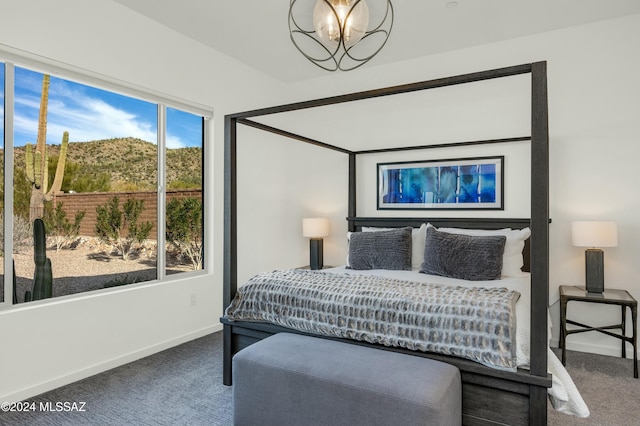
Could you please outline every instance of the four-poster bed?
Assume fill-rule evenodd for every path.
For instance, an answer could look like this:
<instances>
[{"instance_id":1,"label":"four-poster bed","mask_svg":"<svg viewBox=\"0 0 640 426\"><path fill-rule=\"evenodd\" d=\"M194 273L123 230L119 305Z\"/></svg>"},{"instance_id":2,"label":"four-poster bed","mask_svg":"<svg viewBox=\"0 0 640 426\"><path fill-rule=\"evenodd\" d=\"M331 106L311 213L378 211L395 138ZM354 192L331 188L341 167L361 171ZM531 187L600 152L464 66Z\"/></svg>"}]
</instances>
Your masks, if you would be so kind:
<instances>
[{"instance_id":1,"label":"four-poster bed","mask_svg":"<svg viewBox=\"0 0 640 426\"><path fill-rule=\"evenodd\" d=\"M464 424L546 424L547 390L552 385L547 365L548 337L548 228L549 224L548 193L548 122L546 62L533 63L422 82L279 106L225 116L225 162L224 307L229 306L238 290L237 273L237 248L236 159L237 125L241 124L344 153L349 159L348 229L355 232L365 226L386 227L419 226L427 221L437 227L479 228L490 229L531 227L531 236L524 251L525 267L530 273L530 367L513 372L494 369L464 359L427 352L419 352L377 345L369 345L381 349L398 351L440 360L457 366L461 371L463 386L463 412ZM353 151L324 143L250 120L254 117L356 101L511 76L530 73L531 79L531 135L513 138L361 151ZM531 219L505 219L475 218L454 219L434 218L390 218L386 217L362 218L356 215L356 159L359 155L414 149L509 143L515 141L530 141L531 157ZM221 318L224 325L224 384L231 385L231 358L241 349L272 334L291 329L260 322L237 321Z\"/></svg>"}]
</instances>

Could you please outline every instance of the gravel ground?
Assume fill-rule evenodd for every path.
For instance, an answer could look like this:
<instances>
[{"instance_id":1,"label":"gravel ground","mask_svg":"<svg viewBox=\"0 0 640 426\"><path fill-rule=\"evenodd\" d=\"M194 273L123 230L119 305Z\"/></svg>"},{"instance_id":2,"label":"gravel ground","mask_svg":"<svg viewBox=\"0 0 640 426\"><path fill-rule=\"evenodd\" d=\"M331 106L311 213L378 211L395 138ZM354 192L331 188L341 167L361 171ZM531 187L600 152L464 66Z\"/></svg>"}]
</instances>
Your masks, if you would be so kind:
<instances>
[{"instance_id":1,"label":"gravel ground","mask_svg":"<svg viewBox=\"0 0 640 426\"><path fill-rule=\"evenodd\" d=\"M98 289L122 284L152 280L156 278L156 267L155 242L146 244L142 249L132 254L128 260L123 260L121 256L114 252L107 246L94 239L83 238L78 241L73 248L64 248L56 252L55 248L47 248L47 257L51 259L53 274L53 296L55 297ZM31 289L34 271L33 250L24 250L19 253L14 254L18 303L24 302L24 292ZM191 270L190 265L182 265L172 262L168 264L167 274Z\"/></svg>"}]
</instances>

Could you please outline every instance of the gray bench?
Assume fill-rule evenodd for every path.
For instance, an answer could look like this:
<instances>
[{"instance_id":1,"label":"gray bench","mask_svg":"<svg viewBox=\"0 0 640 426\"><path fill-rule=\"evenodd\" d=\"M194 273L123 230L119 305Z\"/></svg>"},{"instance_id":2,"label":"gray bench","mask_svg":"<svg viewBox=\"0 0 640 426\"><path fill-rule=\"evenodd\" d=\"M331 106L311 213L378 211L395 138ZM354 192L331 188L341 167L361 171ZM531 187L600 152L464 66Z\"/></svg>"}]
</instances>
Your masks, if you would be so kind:
<instances>
[{"instance_id":1,"label":"gray bench","mask_svg":"<svg viewBox=\"0 0 640 426\"><path fill-rule=\"evenodd\" d=\"M456 367L438 361L336 341L287 333L278 333L239 351L233 358L233 382L234 422L235 426L254 425L300 426L375 425L461 425L462 405L460 372Z\"/></svg>"}]
</instances>

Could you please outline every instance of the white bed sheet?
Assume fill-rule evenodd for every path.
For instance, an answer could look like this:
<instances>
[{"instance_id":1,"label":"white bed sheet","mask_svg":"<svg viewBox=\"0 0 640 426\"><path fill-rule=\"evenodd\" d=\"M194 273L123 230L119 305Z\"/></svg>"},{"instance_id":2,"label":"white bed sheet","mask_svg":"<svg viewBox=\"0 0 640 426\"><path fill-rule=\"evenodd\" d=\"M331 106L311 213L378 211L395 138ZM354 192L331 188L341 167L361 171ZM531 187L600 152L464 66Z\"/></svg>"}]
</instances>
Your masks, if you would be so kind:
<instances>
[{"instance_id":1,"label":"white bed sheet","mask_svg":"<svg viewBox=\"0 0 640 426\"><path fill-rule=\"evenodd\" d=\"M486 281L469 281L420 273L416 270L408 271L382 270L352 270L343 266L325 269L324 272L371 275L428 283L457 286L494 288L495 287L504 287L519 292L521 296L516 305L516 357L518 367L528 369L530 361L530 291L530 274L526 274L520 277L504 277L500 280ZM589 417L589 410L571 378L565 368L555 354L548 347L548 371L553 375L552 386L548 392L550 400L555 410L580 417ZM548 320L548 335L551 336L551 319L549 315Z\"/></svg>"}]
</instances>

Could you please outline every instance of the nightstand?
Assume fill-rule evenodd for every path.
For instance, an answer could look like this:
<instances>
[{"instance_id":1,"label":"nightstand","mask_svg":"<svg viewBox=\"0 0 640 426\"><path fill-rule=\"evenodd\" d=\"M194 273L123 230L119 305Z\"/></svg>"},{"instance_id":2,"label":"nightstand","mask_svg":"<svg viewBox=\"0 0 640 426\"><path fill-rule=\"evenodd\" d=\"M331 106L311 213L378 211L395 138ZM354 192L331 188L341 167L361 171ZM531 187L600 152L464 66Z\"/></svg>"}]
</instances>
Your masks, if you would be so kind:
<instances>
[{"instance_id":1,"label":"nightstand","mask_svg":"<svg viewBox=\"0 0 640 426\"><path fill-rule=\"evenodd\" d=\"M637 302L626 290L608 289L606 287L602 294L588 293L584 287L563 285L559 287L560 293L561 325L559 346L562 350L562 364L566 366L566 338L568 335L590 331L596 331L621 340L621 347L622 357L626 359L626 342L631 343L633 348L634 377L638 379L637 340ZM621 306L621 323L607 326L596 327L583 324L567 319L566 315L567 311L567 304L571 301L616 305ZM632 337L626 336L626 310L627 306L631 310L632 322ZM579 328L567 330L567 323L579 327ZM611 330L621 329L621 334L611 332Z\"/></svg>"}]
</instances>

